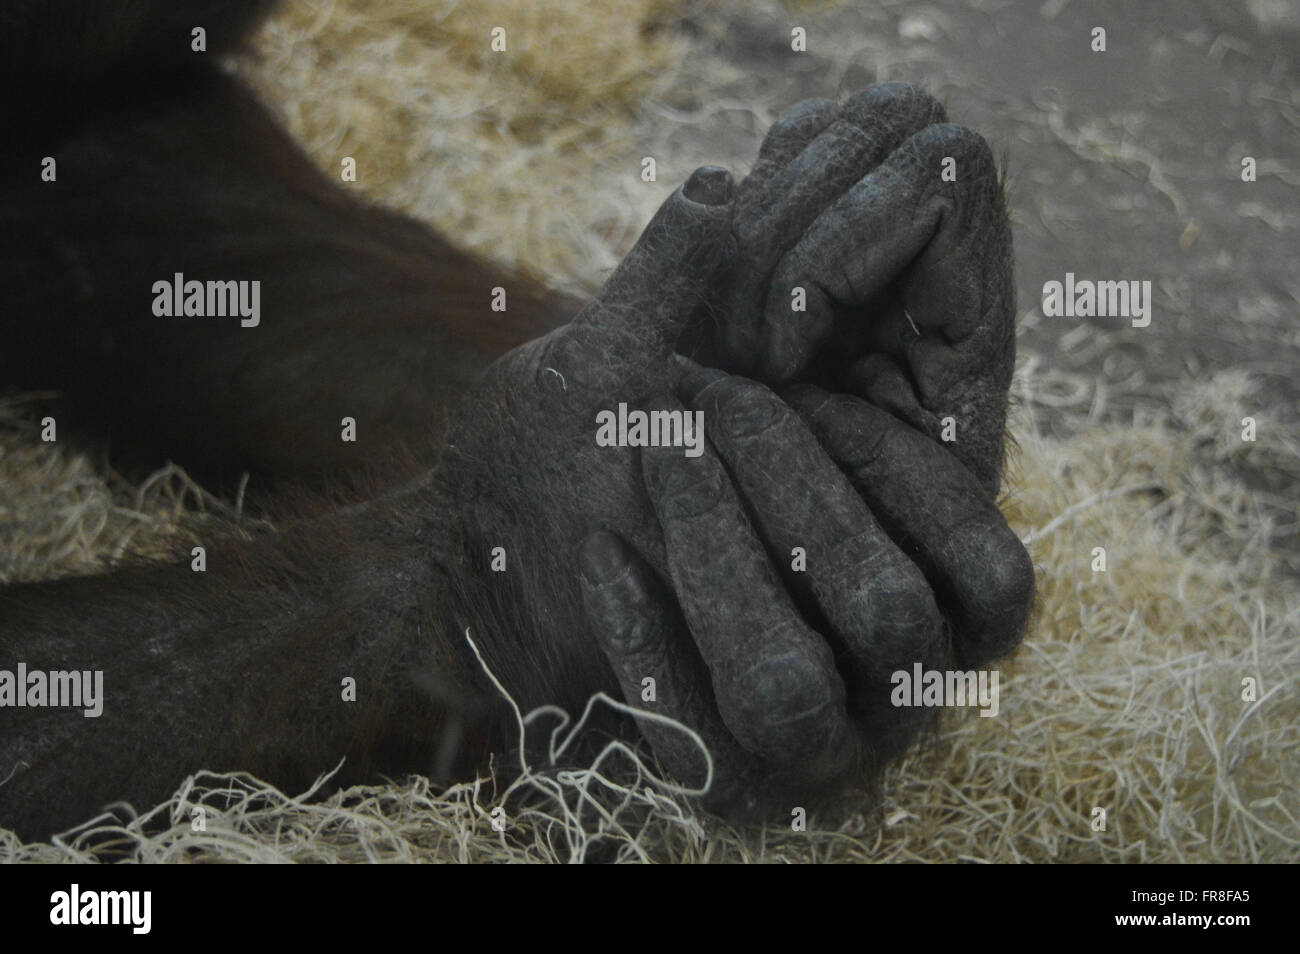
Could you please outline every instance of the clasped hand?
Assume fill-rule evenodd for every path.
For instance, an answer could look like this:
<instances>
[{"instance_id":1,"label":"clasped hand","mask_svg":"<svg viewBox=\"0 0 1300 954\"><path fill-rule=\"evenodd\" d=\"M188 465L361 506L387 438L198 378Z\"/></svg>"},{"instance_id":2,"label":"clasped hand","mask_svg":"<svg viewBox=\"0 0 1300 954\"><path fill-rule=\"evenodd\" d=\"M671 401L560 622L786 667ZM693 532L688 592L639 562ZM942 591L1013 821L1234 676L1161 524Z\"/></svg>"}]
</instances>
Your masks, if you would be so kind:
<instances>
[{"instance_id":1,"label":"clasped hand","mask_svg":"<svg viewBox=\"0 0 1300 954\"><path fill-rule=\"evenodd\" d=\"M794 108L770 131L754 170L738 189L724 170L705 167L669 198L593 301L569 324L506 355L489 370L472 407L458 420L441 474L468 540L506 553L507 570L484 585L507 587L535 612L511 632L486 633L486 657L505 685L542 703L584 671L591 690L617 682L628 702L693 727L709 747L715 771L706 805L739 814L843 788L901 751L925 725L926 713L890 702L895 672L981 665L1011 650L1022 639L1035 588L1031 563L995 505L1014 341L1010 235L992 160L980 136L945 122L937 102L909 87L887 85L838 105L816 100ZM596 442L598 415L623 405L644 411L702 412L707 443L696 457L680 446L607 447ZM649 719L640 725L667 770L689 785L702 781L706 763L688 737ZM543 644L551 672L515 672ZM586 631L565 631L563 620L587 619ZM654 702L641 701L646 677L654 680ZM676 354L688 339L701 363Z\"/></svg>"}]
</instances>

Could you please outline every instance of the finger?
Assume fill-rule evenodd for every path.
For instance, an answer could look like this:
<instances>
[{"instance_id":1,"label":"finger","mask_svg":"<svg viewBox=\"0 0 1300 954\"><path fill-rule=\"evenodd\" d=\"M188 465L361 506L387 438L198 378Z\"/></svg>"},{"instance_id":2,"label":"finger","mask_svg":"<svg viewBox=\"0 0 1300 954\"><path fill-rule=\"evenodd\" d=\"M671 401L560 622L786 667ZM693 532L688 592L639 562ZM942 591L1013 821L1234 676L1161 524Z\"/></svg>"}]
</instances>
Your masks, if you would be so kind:
<instances>
[{"instance_id":1,"label":"finger","mask_svg":"<svg viewBox=\"0 0 1300 954\"><path fill-rule=\"evenodd\" d=\"M729 172L717 167L701 167L664 202L639 239L589 305L571 322L569 339L582 343L599 342L604 353L588 355L586 360L604 361L625 369L634 364L646 368L668 357L683 327L702 298L706 286L716 268L730 230L733 208L734 184Z\"/></svg>"},{"instance_id":2,"label":"finger","mask_svg":"<svg viewBox=\"0 0 1300 954\"><path fill-rule=\"evenodd\" d=\"M810 777L829 778L842 772L853 742L845 707L845 691L828 644L804 624L766 556L719 461L707 447L699 458L684 457L679 450L651 447L641 453L646 485L662 528L675 593L708 669L721 718L734 737L749 751L779 765L799 764Z\"/></svg>"},{"instance_id":3,"label":"finger","mask_svg":"<svg viewBox=\"0 0 1300 954\"><path fill-rule=\"evenodd\" d=\"M741 182L737 195L737 205L742 207L763 189L771 179L833 122L839 113L839 107L833 100L817 98L803 101L788 109L770 128L761 144L758 157L748 176Z\"/></svg>"},{"instance_id":4,"label":"finger","mask_svg":"<svg viewBox=\"0 0 1300 954\"><path fill-rule=\"evenodd\" d=\"M919 567L895 546L855 489L822 448L798 414L764 386L740 377L691 365L679 388L688 405L703 411L709 440L718 450L779 566L789 565L799 547L807 568L787 576L795 586L808 591L855 662L867 673L889 672L936 659L943 635L943 622L929 585Z\"/></svg>"},{"instance_id":5,"label":"finger","mask_svg":"<svg viewBox=\"0 0 1300 954\"><path fill-rule=\"evenodd\" d=\"M1014 295L1011 236L993 157L980 135L945 123L921 131L821 215L775 269L764 314L761 348L766 375L781 382L797 374L826 342L832 330L835 306L865 306L896 282L902 305L870 319L869 351L889 357L909 372L911 395L891 394L889 401L909 407L909 421L938 440L948 417L962 436L952 450L989 486L996 488L1000 467L1007 394L1014 363ZM806 311L792 312L792 291L800 287L806 294ZM870 374L886 367L881 360L858 369L870 391ZM897 390L897 379L880 386Z\"/></svg>"},{"instance_id":6,"label":"finger","mask_svg":"<svg viewBox=\"0 0 1300 954\"><path fill-rule=\"evenodd\" d=\"M893 706L891 689L895 672L938 668L943 661L945 627L930 586L920 568L894 544L856 491L796 413L768 389L750 380L696 367L685 375L680 386L687 403L703 412L709 438L723 458L778 566L787 567L800 560L800 571L785 574L789 584L814 602L849 661L849 706L879 761L901 751L924 727L928 715L923 709Z\"/></svg>"},{"instance_id":7,"label":"finger","mask_svg":"<svg viewBox=\"0 0 1300 954\"><path fill-rule=\"evenodd\" d=\"M723 330L724 348L729 358L745 366L756 366L754 359L761 332L761 311L768 280L780 257L829 205L854 186L917 131L946 119L942 106L930 96L906 84L890 82L850 98L823 132L773 176L747 201L734 226L743 255L727 304L728 323Z\"/></svg>"},{"instance_id":8,"label":"finger","mask_svg":"<svg viewBox=\"0 0 1300 954\"><path fill-rule=\"evenodd\" d=\"M697 731L713 759L713 779L705 803L743 809L752 796L754 759L732 739L716 710L707 672L674 599L647 563L618 536L601 530L583 540L580 559L583 599L592 632L618 678L625 700L634 707L673 719ZM685 734L653 719L638 719L638 725L666 769L678 780L697 789L706 782L707 766L696 744Z\"/></svg>"},{"instance_id":9,"label":"finger","mask_svg":"<svg viewBox=\"0 0 1300 954\"><path fill-rule=\"evenodd\" d=\"M1005 455L1007 388L998 376L991 374L981 381L972 381L970 390L954 399L952 413L930 411L919 403L916 387L902 360L885 354L867 354L853 362L841 379L843 390L889 412L912 428L943 442L945 446L984 486L990 500L998 496ZM1014 347L1014 339L1006 347Z\"/></svg>"},{"instance_id":10,"label":"finger","mask_svg":"<svg viewBox=\"0 0 1300 954\"><path fill-rule=\"evenodd\" d=\"M1027 552L984 489L963 465L941 446L880 409L847 395L831 395L811 385L799 384L783 392L782 397L805 418L818 441L843 470L892 538L919 562L954 623L954 649L960 662L978 666L1011 651L1022 640L1034 599L1034 570Z\"/></svg>"},{"instance_id":11,"label":"finger","mask_svg":"<svg viewBox=\"0 0 1300 954\"><path fill-rule=\"evenodd\" d=\"M737 188L736 204L737 216L762 193L769 180L792 160L838 116L838 105L829 99L810 99L797 104L786 111L770 129L764 139L754 166ZM739 266L741 251L733 234L725 245L718 273L719 279L711 290L710 299L702 305L696 320L691 321L677 345L678 352L698 357L706 364L724 363L726 359L715 352L720 337L716 332L718 307L728 299L731 280ZM753 307L762 302L760 297L752 297Z\"/></svg>"}]
</instances>

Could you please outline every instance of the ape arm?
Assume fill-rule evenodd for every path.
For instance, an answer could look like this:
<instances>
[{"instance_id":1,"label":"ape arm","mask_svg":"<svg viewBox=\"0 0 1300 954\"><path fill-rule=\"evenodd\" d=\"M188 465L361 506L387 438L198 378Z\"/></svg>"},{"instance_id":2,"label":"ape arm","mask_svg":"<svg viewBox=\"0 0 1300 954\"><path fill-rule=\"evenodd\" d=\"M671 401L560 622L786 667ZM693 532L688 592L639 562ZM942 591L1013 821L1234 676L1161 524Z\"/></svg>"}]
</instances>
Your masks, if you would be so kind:
<instances>
[{"instance_id":1,"label":"ape arm","mask_svg":"<svg viewBox=\"0 0 1300 954\"><path fill-rule=\"evenodd\" d=\"M215 56L231 51L275 5L276 0L192 0L180 5L171 0L118 0L110 5L92 0L62 0L56 5L44 0L8 0L0 9L0 69L10 93L9 109L41 112L66 97L80 99L93 96L107 84L133 84L144 90L196 67L193 29L204 28L203 54Z\"/></svg>"},{"instance_id":2,"label":"ape arm","mask_svg":"<svg viewBox=\"0 0 1300 954\"><path fill-rule=\"evenodd\" d=\"M447 757L437 736L440 713L471 714L490 694L463 653L466 626L519 704L574 703L632 673L619 651L633 634L674 632L672 640L646 643L665 665L668 711L701 726L725 762L718 807L834 787L914 734L915 722L882 707L878 681L890 665L941 658L950 644L973 661L986 659L1020 638L1033 576L992 509L1010 359L1009 242L978 147L923 109L895 111L897 93L851 101L842 120L821 106L775 132L742 192L736 230L726 175L707 171L672 197L598 299L566 327L572 304L453 250L418 225L360 203L313 170L236 80L199 68L180 72L169 90L139 99L85 85L76 117L26 118L20 148L4 169L0 210L1 370L9 382L66 388L66 423L105 417L118 442L131 435L207 473L252 471L316 479L393 460L404 445L439 468L420 489L250 544L212 550L209 570L131 569L110 577L13 588L0 593L0 663L105 670L105 715L94 721L63 710L7 710L4 756L15 768L0 785L0 819L33 830L119 797L157 798L197 766L251 768L289 785L348 755L354 768L424 768ZM930 436L922 449L899 438L893 474L860 458L860 439L878 448L892 422L793 394L826 450L760 385L688 385L670 355L732 237L717 301L722 364L864 392ZM676 413L700 405L714 428L699 460L593 445L594 415L625 402ZM179 272L204 280L267 278L260 326L150 315L150 286ZM901 301L925 300L928 277L955 306L970 304L957 292L988 283L994 308L947 312L932 293L917 344L895 341L907 308L876 307L900 267ZM921 520L932 500L908 494L915 470L935 468L957 516L975 513L985 534L945 551L942 522ZM789 556L788 492L809 507L802 525L827 573L807 586L778 572ZM976 486L933 438L947 398L973 396L956 408L977 438L953 449L983 482ZM940 191L927 164L950 139L974 160L960 186ZM870 213L898 197L927 208L926 231ZM958 256L954 272L922 249L968 245L992 223L982 257ZM786 300L799 282L813 291L811 319L791 322ZM644 586L584 594L575 565L581 552L589 587L628 579ZM354 446L339 439L341 418L354 417L364 437ZM43 155L59 157L57 181L37 181ZM825 375L817 362L838 353L853 365ZM496 285L509 291L508 313L487 307ZM898 366L854 384L882 356ZM744 421L768 421L773 434L745 435ZM754 783L775 768L782 782L764 793ZM345 677L357 678L357 702L342 699ZM860 478L856 498L835 462ZM979 594L1008 612L980 614ZM506 558L500 574L486 564L495 549Z\"/></svg>"},{"instance_id":3,"label":"ape arm","mask_svg":"<svg viewBox=\"0 0 1300 954\"><path fill-rule=\"evenodd\" d=\"M251 541L210 548L203 573L186 565L122 568L109 575L0 588L0 669L102 671L102 714L87 719L79 708L3 708L0 715L0 821L29 837L43 837L90 818L108 802L129 798L136 806L151 805L170 794L187 774L201 767L243 770L297 789L346 756L342 780L363 780L379 772L460 775L475 768L489 741L485 725L466 725L466 739L455 730L465 716L486 716L469 701L488 697L463 641L437 629L455 607L455 587L436 559L428 515L441 512L423 489L402 493ZM353 702L347 696L346 679L354 680Z\"/></svg>"},{"instance_id":4,"label":"ape arm","mask_svg":"<svg viewBox=\"0 0 1300 954\"><path fill-rule=\"evenodd\" d=\"M497 356L571 319L581 304L454 247L411 219L367 204L315 168L251 94L234 78L213 70L181 75L165 92L108 90L89 97L101 110L77 117L54 105L51 114L22 128L0 174L0 382L36 390L57 387L63 396L53 409L63 439L110 435L115 461L151 469L170 457L215 489L232 490L241 473L251 471L255 490L271 478L322 485L371 470L410 478L433 464L451 407ZM179 274L192 281L259 281L260 320L246 328L239 317L155 315L153 285ZM40 177L45 155L58 160L55 182ZM492 310L493 289L506 289L508 310ZM345 416L356 421L356 442L341 440Z\"/></svg>"},{"instance_id":5,"label":"ape arm","mask_svg":"<svg viewBox=\"0 0 1300 954\"><path fill-rule=\"evenodd\" d=\"M440 738L439 715L477 720L458 767L477 763L488 743L493 692L468 657L463 632L470 627L494 671L523 705L575 703L614 681L581 626L576 574L568 563L550 558L532 529L553 533L557 553L576 555L576 539L598 519L651 538L653 518L636 474L633 448L593 455L591 404L663 387L675 333L695 306L714 267L729 220L729 176L712 169L675 194L595 301L575 322L504 357L464 403L438 469L418 486L247 544L214 548L202 573L187 566L122 569L110 575L0 589L0 669L104 671L103 714L91 719L64 708L4 707L0 818L27 834L46 834L114 799L158 799L199 766L246 769L285 784L301 783L347 754L353 779L386 770L450 768L455 755ZM493 575L486 566L487 552L500 542L513 572ZM555 393L551 364L565 368L571 390ZM356 702L343 697L345 678L356 679ZM583 523L575 515L598 499L604 502Z\"/></svg>"},{"instance_id":6,"label":"ape arm","mask_svg":"<svg viewBox=\"0 0 1300 954\"><path fill-rule=\"evenodd\" d=\"M719 809L754 809L791 792L804 800L842 785L915 734L916 721L881 708L880 679L893 666L941 661L945 646L929 582L887 539L835 466L784 406L748 393L714 404L716 382L672 358L673 345L715 271L731 223L731 178L706 168L669 199L596 299L571 323L496 362L457 416L439 465L424 485L248 545L215 550L205 573L182 567L122 571L109 577L10 588L0 593L0 664L105 671L105 714L88 721L65 709L8 709L4 761L14 769L0 789L0 816L21 828L70 821L110 799L159 797L197 765L247 768L287 785L350 753L358 771L448 763L436 740L439 714L483 717L493 697L466 656L462 632L471 629L489 667L525 710L546 702L572 707L617 681L595 642L639 626L616 602L593 612L594 630L585 633L576 559L583 537L629 540L660 579L671 579L712 679L678 636L665 697L713 701L738 743L712 731L698 707L674 713L705 729L720 758L736 765L713 795ZM706 409L713 438L737 479L735 490L709 446L694 460L677 448L601 447L592 438L597 411L624 402L669 409L682 407L665 385L684 375L682 397ZM793 532L815 553L814 596L830 626L819 634L803 620L750 525L751 518L779 553ZM926 451L896 460L895 483L947 454L920 437ZM995 650L1018 636L1021 615L996 619ZM796 459L793 487L773 482L772 461ZM960 477L947 488L961 508L974 496ZM589 544L583 557L590 583L603 557ZM356 702L343 696L346 678L356 679ZM505 560L498 574L486 562L497 549ZM761 423L772 412L788 422L780 428ZM753 424L758 443L740 447ZM51 792L78 792L51 805ZM475 737L491 740L486 719ZM801 520L789 500L807 504Z\"/></svg>"}]
</instances>

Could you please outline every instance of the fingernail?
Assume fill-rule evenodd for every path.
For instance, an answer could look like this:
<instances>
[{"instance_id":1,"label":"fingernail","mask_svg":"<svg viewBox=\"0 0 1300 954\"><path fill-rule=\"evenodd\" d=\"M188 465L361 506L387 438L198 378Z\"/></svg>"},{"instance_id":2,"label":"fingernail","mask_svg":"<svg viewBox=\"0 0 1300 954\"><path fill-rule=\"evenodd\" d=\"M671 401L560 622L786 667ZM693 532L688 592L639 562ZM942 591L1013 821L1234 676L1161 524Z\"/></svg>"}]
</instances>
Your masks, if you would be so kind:
<instances>
[{"instance_id":1,"label":"fingernail","mask_svg":"<svg viewBox=\"0 0 1300 954\"><path fill-rule=\"evenodd\" d=\"M683 195L691 201L706 205L715 206L724 204L731 199L734 189L733 177L726 169L715 166L705 166L697 169L688 180L683 189Z\"/></svg>"}]
</instances>

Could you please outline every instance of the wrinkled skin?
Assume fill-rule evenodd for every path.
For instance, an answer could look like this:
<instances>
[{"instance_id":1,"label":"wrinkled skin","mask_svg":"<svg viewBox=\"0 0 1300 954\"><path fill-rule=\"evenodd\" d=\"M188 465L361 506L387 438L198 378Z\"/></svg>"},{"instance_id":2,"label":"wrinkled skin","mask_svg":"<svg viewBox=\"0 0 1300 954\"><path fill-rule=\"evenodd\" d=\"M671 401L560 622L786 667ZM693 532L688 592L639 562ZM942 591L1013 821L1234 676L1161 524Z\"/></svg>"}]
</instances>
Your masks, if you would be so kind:
<instances>
[{"instance_id":1,"label":"wrinkled skin","mask_svg":"<svg viewBox=\"0 0 1300 954\"><path fill-rule=\"evenodd\" d=\"M770 133L752 174L736 188L723 170L701 169L666 202L618 270L573 320L504 354L455 404L434 389L473 375L477 355L556 325L558 301L529 294L522 327L480 329L479 290L509 281L390 214L363 210L314 175L233 79L205 76L188 102L111 123L63 145L69 184L35 199L18 184L4 211L28 241L4 281L10 314L28 314L70 287L82 297L51 310L48 323L7 327L12 367L38 368L45 334L64 348L50 375L96 359L75 349L130 328L130 352L149 375L142 408L192 417L151 434L163 450L189 438L214 461L309 472L344 457L330 430L358 397L389 439L428 430L432 414L450 419L427 476L373 499L250 542L213 546L206 574L179 567L135 567L104 575L0 590L0 668L104 668L110 691L99 720L49 708L0 710L0 823L42 836L116 799L157 800L199 766L245 769L289 786L347 759L361 771L466 772L457 757L504 744L499 699L464 642L468 630L492 671L523 708L553 701L575 708L592 692L619 688L635 707L646 675L659 687L653 710L696 729L714 756L709 808L754 818L845 788L901 750L922 727L917 712L888 705L889 673L912 664L982 666L1020 641L1033 594L1032 567L995 507L1013 347L1010 240L988 149L974 133L946 124L935 102L908 87L880 87L837 106L820 100L794 108ZM184 271L224 278L252 238L283 253L263 263L269 296L282 292L255 339L217 327L201 339L134 316L138 278ZM709 442L698 459L677 448L597 448L594 414L623 402L640 409L702 409ZM669 771L692 785L704 781L703 760L682 734L644 720L641 727ZM145 142L155 165L143 184L123 180ZM329 369L278 389L274 371L290 358L295 369ZM93 321L94 336L57 325L76 305ZM301 294L338 273L348 279L340 295ZM360 704L339 703L339 676L356 678ZM137 237L117 229L123 211L146 225ZM808 572L790 573L792 548L807 551ZM465 300L439 298L439 289L459 280ZM938 176L943 157L956 159L956 182ZM805 289L807 311L790 310L794 287ZM945 416L956 421L956 442L941 442ZM505 572L488 566L494 547L505 549ZM193 361L164 361L178 344ZM127 391L134 371L108 381ZM86 195L104 197L88 220Z\"/></svg>"},{"instance_id":2,"label":"wrinkled skin","mask_svg":"<svg viewBox=\"0 0 1300 954\"><path fill-rule=\"evenodd\" d=\"M748 814L783 798L810 797L857 779L901 751L925 723L924 711L889 706L890 675L913 665L978 667L1013 649L1022 636L1033 597L1033 566L995 505L1014 343L1009 234L987 145L972 132L946 124L938 104L910 87L891 85L857 96L841 109L820 100L796 106L770 133L754 171L741 187L717 280L708 283L721 363L749 368L771 383L804 379L777 395L755 381L664 358L674 319L652 321L660 336L647 332L645 308L624 312L627 301L690 302L690 267L662 259L663 249L691 264L713 261L696 249L701 222L668 203L642 239L662 255L651 265L634 253L578 322L496 366L496 374L530 383L519 398L505 414L514 426L482 460L507 459L513 495L522 474L528 501L572 502L524 532L517 549L540 554L581 527L600 527L582 544L583 598L595 632L629 702L638 706L645 677L656 679L656 711L697 728L716 760L711 805ZM673 448L646 448L639 463L654 521L640 502L632 454L590 446L595 409L629 406L702 409L709 441L707 453L692 461ZM705 771L695 745L681 733L644 719L641 727L675 775L700 784ZM810 288L808 313L790 313L787 288ZM488 517L485 525L528 527L528 518L507 505L511 518ZM795 546L809 554L807 573L784 572ZM939 444L940 417L958 420L958 441ZM949 154L957 159L957 182L942 183L937 170ZM839 350L836 376L816 360L828 348ZM656 394L656 383L675 378L675 396ZM832 394L819 385L840 385L862 395ZM571 484L573 473L593 475L592 484ZM879 297L892 284L898 300Z\"/></svg>"},{"instance_id":3,"label":"wrinkled skin","mask_svg":"<svg viewBox=\"0 0 1300 954\"><path fill-rule=\"evenodd\" d=\"M1006 399L1014 364L1014 291L1011 237L993 157L982 136L949 122L940 103L907 84L891 83L860 93L839 106L827 100L809 100L790 109L767 135L752 173L741 185L727 271L714 299L721 367L753 375L772 385L800 379L858 394L939 441L942 416L954 417L958 437L948 448L996 494L1003 458ZM791 311L791 288L807 290L806 312ZM949 158L953 182L940 173Z\"/></svg>"}]
</instances>

